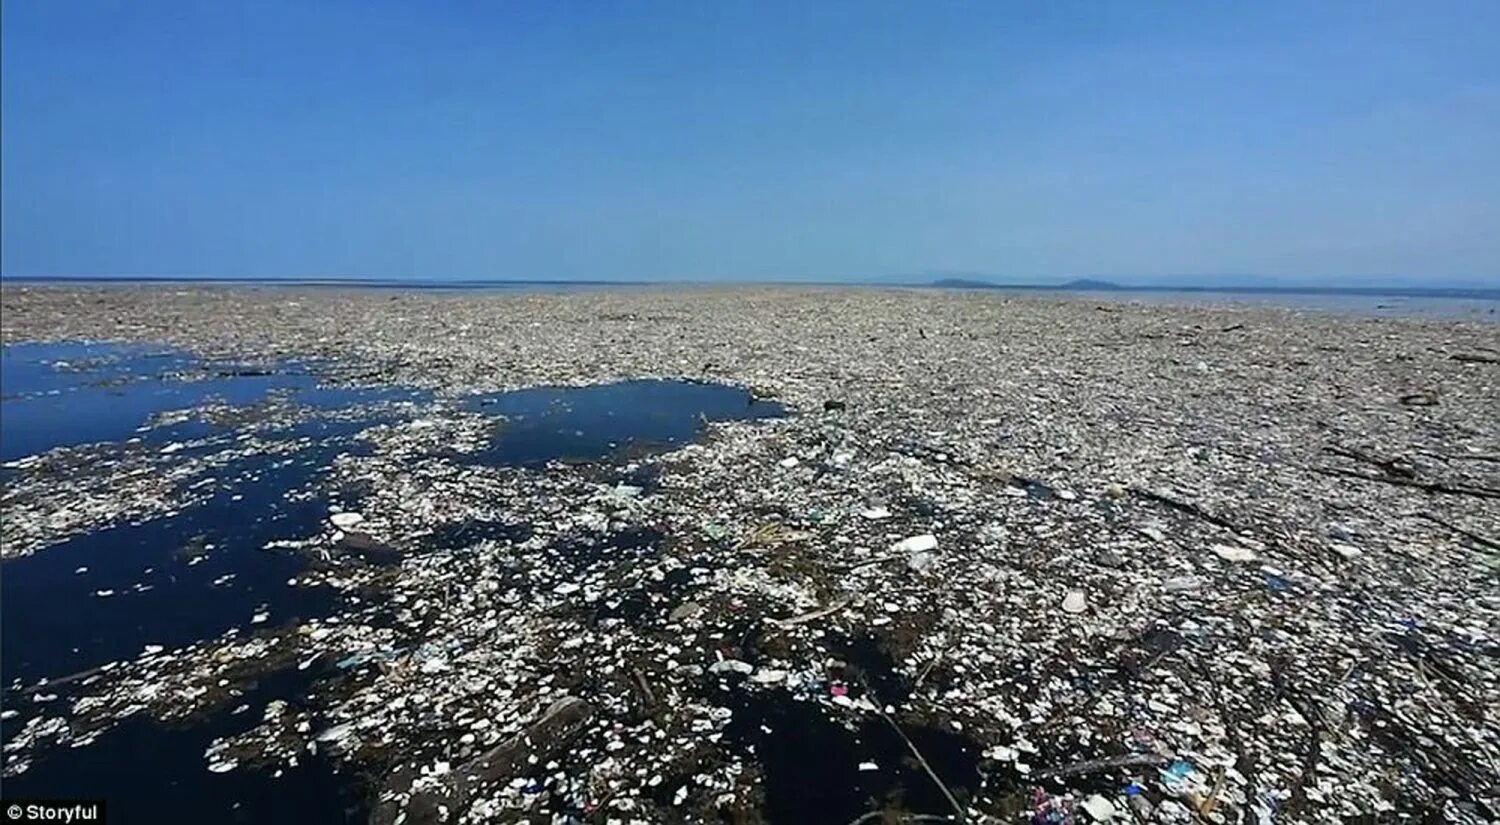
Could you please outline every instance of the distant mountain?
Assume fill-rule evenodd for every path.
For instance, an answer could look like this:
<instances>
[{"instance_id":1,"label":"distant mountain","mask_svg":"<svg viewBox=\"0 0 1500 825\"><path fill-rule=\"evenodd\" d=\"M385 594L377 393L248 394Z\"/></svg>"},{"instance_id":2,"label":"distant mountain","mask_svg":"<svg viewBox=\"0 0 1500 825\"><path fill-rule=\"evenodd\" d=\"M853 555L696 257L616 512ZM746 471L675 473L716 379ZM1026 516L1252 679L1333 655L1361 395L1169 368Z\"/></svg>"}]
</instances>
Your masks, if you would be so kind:
<instances>
[{"instance_id":1,"label":"distant mountain","mask_svg":"<svg viewBox=\"0 0 1500 825\"><path fill-rule=\"evenodd\" d=\"M995 289L1064 290L1076 291L1089 290L1111 290L1130 289L1112 282L1088 278L1076 279L1065 283L1057 284L1030 282L1000 282L972 277L951 276L938 278L927 282L928 286L942 288Z\"/></svg>"},{"instance_id":2,"label":"distant mountain","mask_svg":"<svg viewBox=\"0 0 1500 825\"><path fill-rule=\"evenodd\" d=\"M1343 295L1500 300L1500 289L1479 287L1439 287L1343 285L1313 285L1293 283L1278 283L1272 279L1253 279L1256 283L1228 284L1189 283L1181 279L1162 279L1165 283L1119 283L1098 278L1081 278L1062 283L1019 283L1007 281L999 282L979 278L950 276L926 281L926 285L934 288L1031 290L1046 291L1109 291L1139 293L1166 292L1217 292L1229 294L1284 294Z\"/></svg>"},{"instance_id":3,"label":"distant mountain","mask_svg":"<svg viewBox=\"0 0 1500 825\"><path fill-rule=\"evenodd\" d=\"M943 288L998 288L997 284L987 281L961 277L944 277L929 282L929 286Z\"/></svg>"},{"instance_id":4,"label":"distant mountain","mask_svg":"<svg viewBox=\"0 0 1500 825\"><path fill-rule=\"evenodd\" d=\"M1059 284L1029 282L998 282L981 278L952 276L939 278L927 282L928 286L944 288L1061 290L1079 291L1088 290L1114 290L1129 289L1113 282L1088 278L1077 279Z\"/></svg>"}]
</instances>

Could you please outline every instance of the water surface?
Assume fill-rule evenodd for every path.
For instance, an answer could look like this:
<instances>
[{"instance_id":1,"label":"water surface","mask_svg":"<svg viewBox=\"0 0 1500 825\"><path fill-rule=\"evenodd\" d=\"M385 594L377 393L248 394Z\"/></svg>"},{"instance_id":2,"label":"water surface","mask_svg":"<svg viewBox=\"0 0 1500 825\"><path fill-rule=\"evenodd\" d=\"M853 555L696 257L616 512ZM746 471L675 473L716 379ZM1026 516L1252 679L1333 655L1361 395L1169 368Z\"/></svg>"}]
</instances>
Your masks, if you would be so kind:
<instances>
[{"instance_id":1,"label":"water surface","mask_svg":"<svg viewBox=\"0 0 1500 825\"><path fill-rule=\"evenodd\" d=\"M0 664L8 690L5 705L22 713L0 725L7 736L54 705L32 701L37 694L56 694L65 704L79 682L34 689L41 683L138 656L148 644L173 649L233 630L244 633L335 613L342 607L336 591L291 583L305 572L309 557L294 550L266 548L277 540L307 538L325 530L331 495L322 486L336 457L370 447L356 437L363 428L415 415L413 406L389 405L391 401L429 402L430 395L394 388L353 389L328 386L320 364L292 361L248 367L204 360L166 347L85 343L48 343L5 346L0 397L0 452L7 461L85 444L102 471L126 449L148 450L159 468L213 456L216 450L237 449L244 427L254 426L256 437L294 450L232 456L189 475L181 484L198 485L199 499L175 512L82 534L0 565ZM238 715L227 709L185 727L165 728L139 716L126 721L85 747L39 751L27 772L4 780L7 796L50 798L106 797L111 822L340 822L360 819L365 802L355 779L316 762L280 776L244 767L222 774L208 773L203 750L216 738L252 728L270 699L305 702L316 671L266 674ZM709 421L777 417L784 409L737 387L669 380L644 380L586 387L547 387L473 397L461 403L497 417L496 436L476 460L545 471L550 462L601 462L607 473L650 479L650 473L626 460L684 445L700 435ZM525 526L486 521L439 528L418 552L454 552L478 539L524 535ZM248 413L210 421L190 411L207 404ZM22 461L6 468L0 480L10 484L41 467ZM273 398L300 412L283 422L263 405ZM201 439L188 449L177 449L182 439Z\"/></svg>"}]
</instances>

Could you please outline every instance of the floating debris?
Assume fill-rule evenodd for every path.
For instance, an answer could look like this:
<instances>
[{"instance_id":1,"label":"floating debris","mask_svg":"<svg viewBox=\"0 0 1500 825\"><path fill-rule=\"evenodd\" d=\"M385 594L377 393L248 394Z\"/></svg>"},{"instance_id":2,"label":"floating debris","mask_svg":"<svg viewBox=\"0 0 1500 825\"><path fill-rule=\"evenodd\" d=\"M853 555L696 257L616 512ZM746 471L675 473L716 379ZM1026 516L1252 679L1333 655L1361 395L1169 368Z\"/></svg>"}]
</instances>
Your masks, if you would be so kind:
<instances>
[{"instance_id":1,"label":"floating debris","mask_svg":"<svg viewBox=\"0 0 1500 825\"><path fill-rule=\"evenodd\" d=\"M121 610L203 597L229 618L176 631L164 621L118 631L119 647L48 651L6 635L6 736L6 792L20 794L141 738L151 721L229 720L160 771L265 789L306 778L368 795L376 822L469 821L989 821L1332 822L1374 817L1492 822L1500 805L1491 764L1500 742L1485 703L1500 693L1492 553L1495 471L1494 392L1484 367L1447 355L1500 349L1493 324L1314 317L1269 309L1090 305L1028 297L885 291L635 291L524 296L203 289L41 289L3 287L5 340L68 338L107 326L111 335L273 366L291 352L326 360L305 381L431 389L344 413L267 393L237 404L197 400L134 431L6 459L5 578L66 586L91 628ZM103 536L140 538L123 554L104 553ZM88 376L88 358L68 354L66 379ZM20 596L15 616L53 616ZM283 671L308 681L265 693ZM1436 406L1399 400L1429 392Z\"/></svg>"},{"instance_id":2,"label":"floating debris","mask_svg":"<svg viewBox=\"0 0 1500 825\"><path fill-rule=\"evenodd\" d=\"M1067 593L1061 603L1061 609L1065 612L1073 614L1079 614L1084 612L1087 608L1087 602L1086 595L1083 591L1077 590L1072 590Z\"/></svg>"}]
</instances>

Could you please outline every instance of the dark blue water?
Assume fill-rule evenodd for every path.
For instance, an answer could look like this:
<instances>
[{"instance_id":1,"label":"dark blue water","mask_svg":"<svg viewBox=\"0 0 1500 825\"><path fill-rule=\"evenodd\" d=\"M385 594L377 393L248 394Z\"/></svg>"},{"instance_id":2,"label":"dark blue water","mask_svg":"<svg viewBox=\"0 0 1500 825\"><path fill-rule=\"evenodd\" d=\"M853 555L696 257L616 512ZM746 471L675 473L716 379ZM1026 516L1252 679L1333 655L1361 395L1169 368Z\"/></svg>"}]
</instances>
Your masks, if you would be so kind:
<instances>
[{"instance_id":1,"label":"dark blue water","mask_svg":"<svg viewBox=\"0 0 1500 825\"><path fill-rule=\"evenodd\" d=\"M471 403L480 411L505 417L505 424L490 447L474 456L483 463L536 467L552 461L588 461L674 449L695 440L709 421L765 419L785 415L782 405L759 399L743 388L700 382L656 380L639 380L583 387L543 387L477 397Z\"/></svg>"},{"instance_id":2,"label":"dark blue water","mask_svg":"<svg viewBox=\"0 0 1500 825\"><path fill-rule=\"evenodd\" d=\"M382 417L348 421L311 420L269 435L278 439L309 438L315 445L288 455L255 456L213 469L209 500L177 514L77 536L33 555L4 562L0 569L0 648L6 682L54 678L139 654L146 643L174 647L217 635L233 627L248 628L255 612L269 612L268 623L327 614L335 605L332 593L285 584L304 567L304 559L261 549L271 539L303 537L317 530L326 512L324 501L288 502L287 496L312 484L337 455L350 449L349 436ZM28 455L62 446L124 439L156 413L192 407L211 400L237 406L255 404L277 389L302 406L330 411L422 396L401 390L323 387L301 364L279 364L269 371L202 363L179 351L133 345L51 343L14 345L4 348L3 397L0 404L5 456ZM152 431L151 440L204 436L224 428L191 421ZM213 375L209 380L180 380L184 376Z\"/></svg>"},{"instance_id":3,"label":"dark blue water","mask_svg":"<svg viewBox=\"0 0 1500 825\"><path fill-rule=\"evenodd\" d=\"M179 351L138 345L67 343L21 343L4 347L0 360L0 460L8 461L65 446L122 440L133 436L154 414L199 406L210 401L243 407L263 401L274 392L291 394L300 405L326 410L412 396L401 390L353 390L320 386L319 379L305 364L285 361L270 371L233 364L204 364ZM147 440L202 437L209 428L189 425L152 431Z\"/></svg>"},{"instance_id":4,"label":"dark blue water","mask_svg":"<svg viewBox=\"0 0 1500 825\"><path fill-rule=\"evenodd\" d=\"M227 708L193 726L166 728L138 715L99 736L94 744L44 756L21 775L4 779L6 799L105 799L110 823L227 823L249 825L264 823L324 823L331 825L363 821L366 801L353 777L336 774L331 764L304 753L297 768L286 768L280 778L245 766L219 775L205 770L204 752L217 738L237 735L261 723L266 705L275 698L287 701L294 713L320 672L290 669L266 675L238 701L250 707L239 715Z\"/></svg>"},{"instance_id":5,"label":"dark blue water","mask_svg":"<svg viewBox=\"0 0 1500 825\"><path fill-rule=\"evenodd\" d=\"M0 564L0 667L8 690L4 706L23 712L0 726L9 735L40 709L21 688L139 655L147 644L172 649L235 629L246 631L326 615L340 608L336 592L286 584L304 571L307 560L294 552L263 549L271 540L308 537L323 528L328 500L289 495L317 487L336 456L364 448L353 438L362 428L402 414L381 402L430 398L400 389L351 390L322 386L317 365L285 361L262 371L202 362L181 351L153 347L66 343L13 345L4 349L0 394L0 453L8 460L71 445L120 442L138 436L151 443L222 435L203 445L171 454L168 461L185 461L228 445L235 427L194 420L140 431L158 413L218 402L244 408L283 392L291 403L314 411L314 418L280 429L257 431L265 439L308 439L312 444L286 455L254 455L203 472L212 478L207 499L168 516L105 528ZM100 736L91 746L41 752L25 774L3 780L7 797L107 798L112 822L341 822L359 815L363 801L354 780L316 763L275 778L246 767L222 775L207 772L203 752L213 738L253 727L270 698L304 701L310 674L267 675L242 715L219 714L192 727L167 729L137 717ZM680 446L698 436L707 421L781 416L782 406L756 399L744 389L708 384L651 380L581 388L544 388L472 398L463 403L506 419L482 461L539 468L552 461L607 461ZM439 528L421 552L446 552L489 535L518 535L526 526L497 522ZM29 472L26 467L10 467L0 481ZM46 689L66 696L77 683Z\"/></svg>"},{"instance_id":6,"label":"dark blue water","mask_svg":"<svg viewBox=\"0 0 1500 825\"><path fill-rule=\"evenodd\" d=\"M252 616L261 609L268 614L267 625L329 614L337 604L333 592L286 584L306 567L302 556L262 549L269 540L315 534L326 515L326 503L320 500L287 501L287 494L310 485L342 446L338 441L292 455L288 464L281 456L252 458L234 466L206 502L170 516L110 527L5 563L0 581L0 640L6 680L30 683L137 656L146 643L172 648L217 635L233 627L250 628ZM228 573L234 578L213 584Z\"/></svg>"}]
</instances>

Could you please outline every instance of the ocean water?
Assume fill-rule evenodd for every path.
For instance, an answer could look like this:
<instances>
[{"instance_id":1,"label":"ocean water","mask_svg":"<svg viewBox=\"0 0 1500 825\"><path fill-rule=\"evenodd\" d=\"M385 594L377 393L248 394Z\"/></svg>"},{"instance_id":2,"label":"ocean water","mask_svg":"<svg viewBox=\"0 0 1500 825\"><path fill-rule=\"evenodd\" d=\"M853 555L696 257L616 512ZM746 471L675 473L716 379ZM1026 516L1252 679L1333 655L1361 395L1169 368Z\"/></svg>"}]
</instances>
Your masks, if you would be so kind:
<instances>
[{"instance_id":1,"label":"ocean water","mask_svg":"<svg viewBox=\"0 0 1500 825\"><path fill-rule=\"evenodd\" d=\"M186 420L147 428L154 416L208 403L247 410L275 395L307 413L260 430L262 437L301 446L288 454L240 456L180 482L208 491L204 500L168 515L105 527L0 564L0 668L5 680L5 706L21 713L1 724L7 737L49 706L34 699L45 692L65 703L77 684L37 685L139 655L148 644L174 648L230 632L246 633L334 613L341 607L337 592L287 583L305 570L307 559L294 551L264 549L271 541L315 536L323 529L331 494L319 485L337 456L368 448L355 437L365 427L415 413L401 402L428 403L431 395L399 388L346 388L326 385L323 364L292 361L256 366L204 362L187 353L163 347L74 342L14 344L0 352L0 450L9 463L0 479L9 488L33 465L16 459L84 444L108 462L111 448L159 450L181 439L208 439L206 447L164 453L173 462L235 445L239 424ZM361 820L366 802L357 781L315 761L278 779L250 769L211 775L202 753L213 739L256 725L267 701L304 702L325 675L314 670L268 673L245 701L251 708L239 716L226 711L171 730L136 717L85 747L43 751L26 772L3 780L7 797L107 798L111 822L187 821L258 822L333 822ZM785 412L738 387L652 379L580 388L548 387L467 398L462 405L504 418L489 449L463 459L545 470L552 460L623 464L626 459L684 445L715 420L765 418ZM439 532L426 552L443 552L511 525L464 525Z\"/></svg>"},{"instance_id":2,"label":"ocean water","mask_svg":"<svg viewBox=\"0 0 1500 825\"><path fill-rule=\"evenodd\" d=\"M543 387L477 397L471 400L471 407L508 420L490 447L475 456L486 463L537 467L553 460L591 461L617 454L637 455L680 447L694 439L706 421L763 419L786 414L781 404L759 399L745 389L691 381L641 380L573 388Z\"/></svg>"},{"instance_id":3,"label":"ocean water","mask_svg":"<svg viewBox=\"0 0 1500 825\"><path fill-rule=\"evenodd\" d=\"M171 348L107 343L64 342L60 343L16 343L0 350L0 461L10 461L63 446L116 441L138 436L149 443L203 437L211 430L201 425L143 429L156 414L196 407L211 402L244 408L266 400L273 394L284 394L303 406L326 411L382 402L416 398L420 395L405 390L384 388L354 390L323 385L312 364L289 360L272 366L201 362Z\"/></svg>"}]
</instances>

